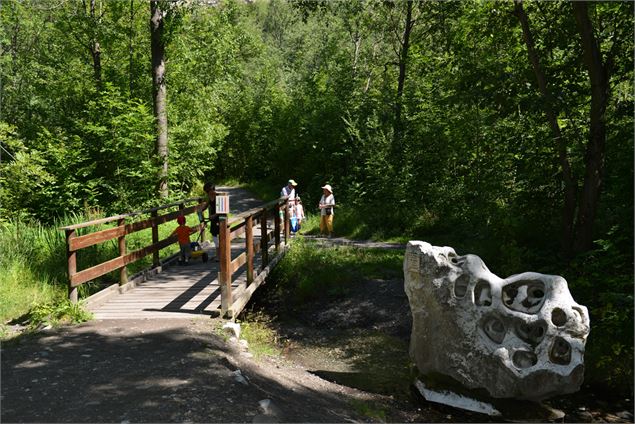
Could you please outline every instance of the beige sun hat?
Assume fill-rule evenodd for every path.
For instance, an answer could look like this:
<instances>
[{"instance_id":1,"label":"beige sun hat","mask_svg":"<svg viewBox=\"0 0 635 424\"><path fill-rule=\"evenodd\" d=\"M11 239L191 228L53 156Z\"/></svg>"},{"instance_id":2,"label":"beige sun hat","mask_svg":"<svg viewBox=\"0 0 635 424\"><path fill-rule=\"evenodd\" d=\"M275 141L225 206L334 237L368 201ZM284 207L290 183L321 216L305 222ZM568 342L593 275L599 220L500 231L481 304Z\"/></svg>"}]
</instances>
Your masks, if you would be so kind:
<instances>
[{"instance_id":1,"label":"beige sun hat","mask_svg":"<svg viewBox=\"0 0 635 424\"><path fill-rule=\"evenodd\" d=\"M320 188L328 190L331 193L333 193L332 187L328 184L325 185Z\"/></svg>"},{"instance_id":2,"label":"beige sun hat","mask_svg":"<svg viewBox=\"0 0 635 424\"><path fill-rule=\"evenodd\" d=\"M292 179L291 178L288 182L288 184L291 184L293 186L297 186L298 184Z\"/></svg>"}]
</instances>

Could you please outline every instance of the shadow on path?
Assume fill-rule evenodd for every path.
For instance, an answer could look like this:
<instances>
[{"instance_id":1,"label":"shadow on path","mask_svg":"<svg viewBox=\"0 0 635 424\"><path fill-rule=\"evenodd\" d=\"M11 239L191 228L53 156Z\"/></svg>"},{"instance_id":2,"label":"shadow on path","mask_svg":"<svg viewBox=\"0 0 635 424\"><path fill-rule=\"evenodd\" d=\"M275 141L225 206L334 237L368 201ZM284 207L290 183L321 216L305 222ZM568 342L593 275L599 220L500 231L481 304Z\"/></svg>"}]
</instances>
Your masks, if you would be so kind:
<instances>
[{"instance_id":1,"label":"shadow on path","mask_svg":"<svg viewBox=\"0 0 635 424\"><path fill-rule=\"evenodd\" d=\"M267 373L266 368L240 358L241 354L214 332L214 320L171 320L93 321L79 326L54 329L31 336L24 336L2 346L2 422L251 422L260 412L258 401L270 398L282 413L278 420L312 422L340 422L346 419L347 400L335 385L326 385L321 389L297 382L293 384L281 383L278 375ZM247 384L238 383L234 373L238 368L248 380Z\"/></svg>"}]
</instances>

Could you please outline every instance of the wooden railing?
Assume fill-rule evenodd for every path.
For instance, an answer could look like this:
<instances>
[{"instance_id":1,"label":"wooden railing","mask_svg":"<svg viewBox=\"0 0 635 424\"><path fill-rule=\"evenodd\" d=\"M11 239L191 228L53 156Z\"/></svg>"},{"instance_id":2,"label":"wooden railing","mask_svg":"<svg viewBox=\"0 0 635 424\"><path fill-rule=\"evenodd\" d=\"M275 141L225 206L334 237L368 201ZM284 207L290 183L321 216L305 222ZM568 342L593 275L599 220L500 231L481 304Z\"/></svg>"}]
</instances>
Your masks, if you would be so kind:
<instances>
[{"instance_id":1,"label":"wooden railing","mask_svg":"<svg viewBox=\"0 0 635 424\"><path fill-rule=\"evenodd\" d=\"M221 290L221 311L224 317L234 318L240 313L251 297L283 255L284 251L281 247L283 243L285 248L288 244L290 227L286 196L240 214L228 220L226 216L220 215L220 233L219 237L220 263L219 282ZM244 235L245 243L245 251L232 260L231 255L231 240ZM246 265L246 284L232 290L233 275L244 265ZM254 268L254 258L260 252L261 266L259 272L255 275ZM276 255L269 259L269 247L273 240ZM269 230L267 220L271 213L273 214L273 229ZM255 228L260 225L260 234L256 235ZM281 240L281 231L283 225L284 242ZM259 243L254 242L259 237ZM283 209L282 220L280 214Z\"/></svg>"},{"instance_id":2,"label":"wooden railing","mask_svg":"<svg viewBox=\"0 0 635 424\"><path fill-rule=\"evenodd\" d=\"M73 303L78 301L78 286L113 271L119 270L119 285L128 283L127 265L153 253L153 267L160 266L159 251L177 241L176 234L159 241L159 225L175 220L180 215L185 216L196 213L203 219L208 205L206 198L191 198L174 203L142 211L90 221L60 228L66 232L69 284L69 298ZM290 227L286 196L270 202L230 218L223 214L218 214L220 221L219 246L220 259L218 280L221 290L221 311L224 316L232 318L237 316L247 303L254 292L281 258L288 244ZM77 270L77 253L83 249L115 239L118 240L119 256L83 270ZM152 243L127 254L126 236L135 232L152 228ZM231 255L231 241L244 235L245 251L232 260ZM246 284L242 284L232 291L232 283L235 273L246 264ZM79 235L78 230L114 222L116 226ZM258 253L261 265L256 276L254 269L254 262ZM189 228L192 233L202 230L204 226L203 222ZM134 222L126 222L133 218L149 214L150 218ZM269 258L270 243L274 243L275 257ZM179 209L160 215L159 212L175 207ZM273 229L268 228L268 218L273 218ZM253 230L260 226L259 235ZM285 239L281 241L281 232Z\"/></svg>"},{"instance_id":3,"label":"wooden railing","mask_svg":"<svg viewBox=\"0 0 635 424\"><path fill-rule=\"evenodd\" d=\"M195 213L204 213L207 206L207 199L200 198L192 198L150 209L86 222L78 224L62 227L66 234L66 243L68 264L69 290L69 298L73 303L78 301L78 286L113 271L120 269L119 281L120 285L128 283L127 265L139 260L153 253L153 266L160 266L159 251L177 241L176 235L169 236L163 240L159 240L159 225L173 221L180 215L186 216ZM80 250L115 239L118 239L119 256L83 270L77 270L77 254ZM152 228L152 244L127 254L126 236L135 232ZM92 226L96 226L116 222L115 227L78 235L78 230ZM134 222L126 222L136 217L149 214L150 218ZM201 231L203 224L202 222L195 226L191 227L191 232ZM158 212L177 207L177 210L160 215ZM194 202L191 206L185 206Z\"/></svg>"}]
</instances>

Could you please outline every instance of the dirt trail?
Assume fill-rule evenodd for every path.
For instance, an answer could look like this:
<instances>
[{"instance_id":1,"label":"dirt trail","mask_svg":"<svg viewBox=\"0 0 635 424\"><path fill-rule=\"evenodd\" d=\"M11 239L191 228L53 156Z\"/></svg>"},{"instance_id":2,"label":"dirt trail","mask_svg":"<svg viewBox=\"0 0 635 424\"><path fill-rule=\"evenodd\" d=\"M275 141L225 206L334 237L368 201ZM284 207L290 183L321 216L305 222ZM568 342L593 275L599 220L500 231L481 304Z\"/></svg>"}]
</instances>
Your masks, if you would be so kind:
<instances>
[{"instance_id":1,"label":"dirt trail","mask_svg":"<svg viewBox=\"0 0 635 424\"><path fill-rule=\"evenodd\" d=\"M262 422L270 418L274 421L309 422L340 422L358 418L351 412L347 399L365 398L363 393L325 381L302 370L268 361L255 361L235 343L228 342L215 331L219 323L209 320L178 320L92 321L79 326L51 330L4 345L2 353L2 422ZM263 410L258 403L268 398L275 407L276 414ZM245 380L238 378L238 369Z\"/></svg>"}]
</instances>

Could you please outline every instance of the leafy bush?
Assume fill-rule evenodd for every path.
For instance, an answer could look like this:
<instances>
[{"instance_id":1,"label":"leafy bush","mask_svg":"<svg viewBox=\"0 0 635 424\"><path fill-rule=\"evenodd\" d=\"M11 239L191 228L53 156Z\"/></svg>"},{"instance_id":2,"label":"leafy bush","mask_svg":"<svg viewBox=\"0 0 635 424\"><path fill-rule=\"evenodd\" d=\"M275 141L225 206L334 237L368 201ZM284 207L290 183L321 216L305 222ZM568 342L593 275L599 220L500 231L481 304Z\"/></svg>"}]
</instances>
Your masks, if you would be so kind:
<instances>
[{"instance_id":1,"label":"leafy bush","mask_svg":"<svg viewBox=\"0 0 635 424\"><path fill-rule=\"evenodd\" d=\"M92 314L84 309L81 303L73 303L66 299L56 303L39 303L34 305L29 314L29 327L33 329L37 328L43 325L47 325L56 326L61 324L74 323L80 323L92 319Z\"/></svg>"}]
</instances>

